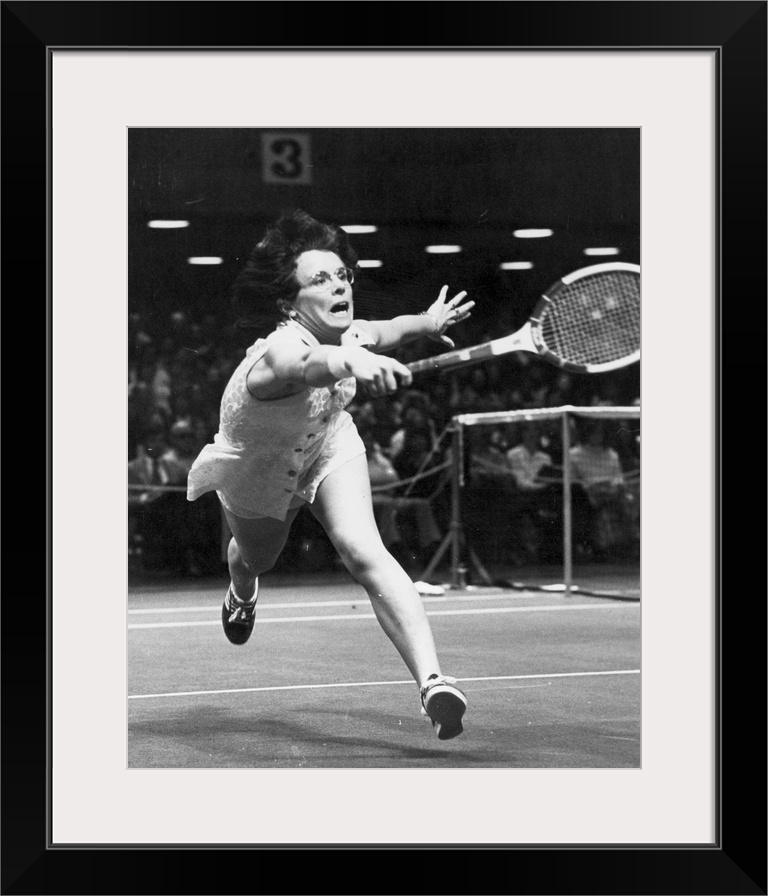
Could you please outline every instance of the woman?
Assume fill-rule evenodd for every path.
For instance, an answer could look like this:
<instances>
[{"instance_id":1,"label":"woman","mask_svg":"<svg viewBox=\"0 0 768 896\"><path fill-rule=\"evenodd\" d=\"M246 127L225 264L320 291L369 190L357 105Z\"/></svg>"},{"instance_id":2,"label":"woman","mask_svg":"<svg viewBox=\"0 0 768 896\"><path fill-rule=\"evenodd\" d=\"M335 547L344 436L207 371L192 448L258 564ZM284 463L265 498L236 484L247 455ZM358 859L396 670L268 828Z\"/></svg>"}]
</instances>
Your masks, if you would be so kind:
<instances>
[{"instance_id":1,"label":"woman","mask_svg":"<svg viewBox=\"0 0 768 896\"><path fill-rule=\"evenodd\" d=\"M474 302L461 304L465 291L446 302L447 286L425 313L374 322L354 320L353 281L357 259L342 229L320 223L301 210L281 217L256 246L236 284L237 300L253 314L270 304L285 318L268 337L255 341L230 379L221 401L220 426L213 443L204 447L189 474L188 499L193 500L212 489L217 491L233 536L227 552L231 581L221 613L225 636L234 644L246 643L254 626L259 576L272 568L281 553L298 510L306 504L321 523L350 573L367 592L381 626L399 652L420 688L423 711L430 717L440 740L460 735L467 700L452 680L441 673L431 630L419 596L409 577L384 547L374 519L365 448L349 414L344 410L360 384L373 398L387 395L412 382L409 368L382 353L426 335L453 348L445 329L469 316Z\"/></svg>"}]
</instances>

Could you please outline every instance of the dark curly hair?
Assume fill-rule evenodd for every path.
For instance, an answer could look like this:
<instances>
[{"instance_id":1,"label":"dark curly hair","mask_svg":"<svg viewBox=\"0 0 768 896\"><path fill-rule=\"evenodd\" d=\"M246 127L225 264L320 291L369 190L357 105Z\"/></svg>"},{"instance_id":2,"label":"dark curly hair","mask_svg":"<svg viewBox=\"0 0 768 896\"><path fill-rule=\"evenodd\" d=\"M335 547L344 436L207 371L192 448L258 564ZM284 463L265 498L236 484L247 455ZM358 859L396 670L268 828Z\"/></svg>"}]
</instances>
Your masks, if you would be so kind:
<instances>
[{"instance_id":1,"label":"dark curly hair","mask_svg":"<svg viewBox=\"0 0 768 896\"><path fill-rule=\"evenodd\" d=\"M233 284L233 299L239 327L258 327L268 320L273 323L280 319L280 302L293 300L300 286L295 276L297 260L302 253L312 250L335 252L347 267L354 269L359 259L348 241L347 235L339 226L323 224L303 210L292 210L283 213L267 230L263 237L252 250L244 267Z\"/></svg>"}]
</instances>

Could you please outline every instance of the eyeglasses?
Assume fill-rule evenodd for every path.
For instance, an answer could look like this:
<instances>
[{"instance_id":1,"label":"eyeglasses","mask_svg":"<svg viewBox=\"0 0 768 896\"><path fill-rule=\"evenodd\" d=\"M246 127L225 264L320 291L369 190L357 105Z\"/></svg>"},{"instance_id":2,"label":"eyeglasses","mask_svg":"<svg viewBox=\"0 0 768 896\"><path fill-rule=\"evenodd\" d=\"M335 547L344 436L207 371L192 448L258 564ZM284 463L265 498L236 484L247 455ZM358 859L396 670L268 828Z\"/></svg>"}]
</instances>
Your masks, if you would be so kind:
<instances>
[{"instance_id":1,"label":"eyeglasses","mask_svg":"<svg viewBox=\"0 0 768 896\"><path fill-rule=\"evenodd\" d=\"M354 281L354 272L349 268L345 267L341 267L331 274L325 271L319 271L312 276L306 286L322 289L326 289L331 285L333 276L343 284L352 284Z\"/></svg>"}]
</instances>

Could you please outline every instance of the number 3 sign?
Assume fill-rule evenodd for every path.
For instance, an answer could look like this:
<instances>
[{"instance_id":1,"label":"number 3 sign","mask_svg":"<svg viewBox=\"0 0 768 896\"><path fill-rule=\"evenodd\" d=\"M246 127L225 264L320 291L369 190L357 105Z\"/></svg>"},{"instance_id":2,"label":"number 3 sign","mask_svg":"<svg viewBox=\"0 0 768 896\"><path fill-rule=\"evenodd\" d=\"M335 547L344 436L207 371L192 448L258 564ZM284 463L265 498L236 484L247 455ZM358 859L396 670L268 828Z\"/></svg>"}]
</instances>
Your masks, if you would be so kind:
<instances>
[{"instance_id":1,"label":"number 3 sign","mask_svg":"<svg viewBox=\"0 0 768 896\"><path fill-rule=\"evenodd\" d=\"M312 184L312 171L310 151L311 144L309 135L305 133L287 132L264 132L262 136L263 182L270 184Z\"/></svg>"}]
</instances>

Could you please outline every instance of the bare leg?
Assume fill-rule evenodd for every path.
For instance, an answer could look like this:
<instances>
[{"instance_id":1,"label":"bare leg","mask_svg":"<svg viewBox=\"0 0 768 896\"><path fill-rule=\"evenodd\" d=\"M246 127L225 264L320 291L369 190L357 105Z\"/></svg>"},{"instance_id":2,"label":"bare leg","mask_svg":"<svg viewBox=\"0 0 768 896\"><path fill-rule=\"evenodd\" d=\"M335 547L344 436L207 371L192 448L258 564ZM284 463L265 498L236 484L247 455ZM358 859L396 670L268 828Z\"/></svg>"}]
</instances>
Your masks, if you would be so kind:
<instances>
[{"instance_id":1,"label":"bare leg","mask_svg":"<svg viewBox=\"0 0 768 896\"><path fill-rule=\"evenodd\" d=\"M236 516L224 508L225 514L233 536L228 547L228 565L236 597L243 601L249 601L253 595L257 577L273 567L285 545L292 524L299 510L290 510L285 521L270 518L246 519Z\"/></svg>"},{"instance_id":2,"label":"bare leg","mask_svg":"<svg viewBox=\"0 0 768 896\"><path fill-rule=\"evenodd\" d=\"M311 509L324 528L350 573L366 590L380 624L399 652L417 683L421 684L432 674L441 674L430 626L420 597L408 575L385 548L375 523L366 458L360 456L343 465L322 482Z\"/></svg>"}]
</instances>

